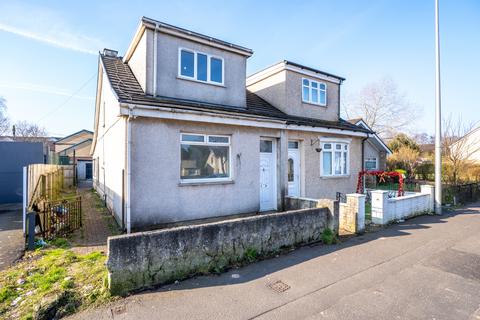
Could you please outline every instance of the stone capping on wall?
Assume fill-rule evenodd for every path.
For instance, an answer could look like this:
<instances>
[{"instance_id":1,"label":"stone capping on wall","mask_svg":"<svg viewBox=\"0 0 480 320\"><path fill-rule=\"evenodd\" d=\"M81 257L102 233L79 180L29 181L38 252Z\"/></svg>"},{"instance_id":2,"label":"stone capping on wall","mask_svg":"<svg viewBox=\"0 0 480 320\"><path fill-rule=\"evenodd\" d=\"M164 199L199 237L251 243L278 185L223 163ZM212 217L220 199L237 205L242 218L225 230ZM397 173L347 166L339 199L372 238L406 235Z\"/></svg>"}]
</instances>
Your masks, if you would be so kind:
<instances>
[{"instance_id":1,"label":"stone capping on wall","mask_svg":"<svg viewBox=\"0 0 480 320\"><path fill-rule=\"evenodd\" d=\"M371 190L372 204L372 222L378 224L387 224L396 220L400 220L422 214L433 212L434 208L434 187L430 185L421 185L421 192L409 193L405 196L393 198L388 198L388 191L384 190Z\"/></svg>"},{"instance_id":2,"label":"stone capping on wall","mask_svg":"<svg viewBox=\"0 0 480 320\"><path fill-rule=\"evenodd\" d=\"M252 256L267 256L285 248L301 244L316 242L320 240L322 231L330 224L334 224L329 207L321 207L266 214L198 225L186 226L147 232L142 232L108 238L108 257L107 264L109 285L110 291L114 294L125 294L131 291L180 280L198 274L202 274L213 271L220 271L230 266L244 262Z\"/></svg>"}]
</instances>

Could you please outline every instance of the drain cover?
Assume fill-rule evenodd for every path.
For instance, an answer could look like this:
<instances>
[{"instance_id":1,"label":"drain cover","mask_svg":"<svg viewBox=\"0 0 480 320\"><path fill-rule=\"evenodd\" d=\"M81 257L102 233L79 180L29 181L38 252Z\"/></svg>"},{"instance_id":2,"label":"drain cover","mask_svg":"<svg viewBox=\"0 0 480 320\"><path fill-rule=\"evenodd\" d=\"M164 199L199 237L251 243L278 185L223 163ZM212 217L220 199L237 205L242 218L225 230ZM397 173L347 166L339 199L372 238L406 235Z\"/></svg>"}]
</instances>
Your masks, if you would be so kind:
<instances>
[{"instance_id":1,"label":"drain cover","mask_svg":"<svg viewBox=\"0 0 480 320\"><path fill-rule=\"evenodd\" d=\"M279 280L268 284L267 283L267 287L278 293L281 293L286 291L291 288L290 287L290 286L283 282Z\"/></svg>"}]
</instances>

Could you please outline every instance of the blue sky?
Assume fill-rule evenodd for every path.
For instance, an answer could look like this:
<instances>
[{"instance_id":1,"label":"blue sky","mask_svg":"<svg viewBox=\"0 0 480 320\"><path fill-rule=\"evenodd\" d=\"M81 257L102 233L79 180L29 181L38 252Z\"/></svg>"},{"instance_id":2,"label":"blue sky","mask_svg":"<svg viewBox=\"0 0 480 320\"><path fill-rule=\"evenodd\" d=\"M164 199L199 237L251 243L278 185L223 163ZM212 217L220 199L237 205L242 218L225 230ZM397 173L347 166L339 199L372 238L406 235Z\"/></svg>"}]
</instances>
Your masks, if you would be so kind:
<instances>
[{"instance_id":1,"label":"blue sky","mask_svg":"<svg viewBox=\"0 0 480 320\"><path fill-rule=\"evenodd\" d=\"M339 75L347 78L342 90L352 93L369 83L387 76L393 79L412 102L423 111L415 124L419 132L433 132L434 98L434 73L433 0L411 1L400 0L338 1L205 1L3 1L0 5L0 41L1 45L0 74L0 95L7 99L8 113L13 120L25 120L38 123L54 135L65 135L84 128L92 130L97 66L97 52L105 47L115 49L123 55L143 15L251 48L255 53L248 61L247 74L253 73L284 58ZM469 121L480 121L479 103L476 95L480 85L480 0L441 0L441 23L443 112L456 114Z\"/></svg>"}]
</instances>

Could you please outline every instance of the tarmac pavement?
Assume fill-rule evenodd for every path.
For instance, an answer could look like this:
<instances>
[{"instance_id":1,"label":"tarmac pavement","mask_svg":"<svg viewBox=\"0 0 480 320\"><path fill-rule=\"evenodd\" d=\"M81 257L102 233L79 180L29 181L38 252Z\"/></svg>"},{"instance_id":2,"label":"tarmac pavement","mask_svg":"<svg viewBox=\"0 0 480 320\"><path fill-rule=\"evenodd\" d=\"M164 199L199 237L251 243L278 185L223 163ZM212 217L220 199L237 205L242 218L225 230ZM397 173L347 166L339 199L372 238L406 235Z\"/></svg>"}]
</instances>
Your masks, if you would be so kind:
<instances>
[{"instance_id":1,"label":"tarmac pavement","mask_svg":"<svg viewBox=\"0 0 480 320\"><path fill-rule=\"evenodd\" d=\"M0 204L0 271L8 267L14 262L22 256L25 246L25 241L23 236L22 209L22 204Z\"/></svg>"},{"instance_id":2,"label":"tarmac pavement","mask_svg":"<svg viewBox=\"0 0 480 320\"><path fill-rule=\"evenodd\" d=\"M237 319L480 319L480 203L439 216L425 216L411 219L378 231L349 239L340 244L328 246L322 245L307 246L278 257L260 262L219 275L197 277L151 291L147 291L121 299L107 306L73 315L72 319Z\"/></svg>"}]
</instances>

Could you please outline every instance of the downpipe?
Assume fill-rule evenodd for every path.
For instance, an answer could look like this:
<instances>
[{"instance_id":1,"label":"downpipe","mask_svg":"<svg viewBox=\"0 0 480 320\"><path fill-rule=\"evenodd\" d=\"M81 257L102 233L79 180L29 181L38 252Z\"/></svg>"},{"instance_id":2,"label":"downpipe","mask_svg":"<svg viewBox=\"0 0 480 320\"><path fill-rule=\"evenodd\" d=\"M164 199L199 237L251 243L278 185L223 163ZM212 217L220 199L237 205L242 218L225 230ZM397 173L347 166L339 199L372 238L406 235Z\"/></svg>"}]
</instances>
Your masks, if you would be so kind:
<instances>
[{"instance_id":1,"label":"downpipe","mask_svg":"<svg viewBox=\"0 0 480 320\"><path fill-rule=\"evenodd\" d=\"M127 157L127 179L126 184L127 188L126 205L126 228L127 234L131 233L131 160L132 138L132 128L131 130L132 125L131 121L134 119L133 112L133 107L129 107L129 112L126 124L127 128Z\"/></svg>"}]
</instances>

